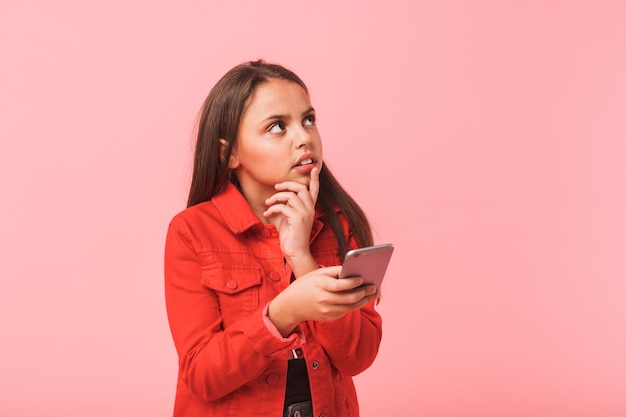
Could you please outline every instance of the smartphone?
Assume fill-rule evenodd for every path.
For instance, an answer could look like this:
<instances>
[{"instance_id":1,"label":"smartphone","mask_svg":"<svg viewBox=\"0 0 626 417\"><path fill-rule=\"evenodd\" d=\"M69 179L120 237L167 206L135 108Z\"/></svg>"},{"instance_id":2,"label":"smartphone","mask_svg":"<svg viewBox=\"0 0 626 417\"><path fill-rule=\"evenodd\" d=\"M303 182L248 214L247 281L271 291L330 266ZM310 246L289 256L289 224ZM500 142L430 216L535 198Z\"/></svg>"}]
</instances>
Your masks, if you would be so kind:
<instances>
[{"instance_id":1,"label":"smartphone","mask_svg":"<svg viewBox=\"0 0 626 417\"><path fill-rule=\"evenodd\" d=\"M364 284L372 284L380 288L394 249L393 244L382 244L378 245L351 250L345 256L342 269L339 278L344 278L357 276L361 276L364 280Z\"/></svg>"}]
</instances>

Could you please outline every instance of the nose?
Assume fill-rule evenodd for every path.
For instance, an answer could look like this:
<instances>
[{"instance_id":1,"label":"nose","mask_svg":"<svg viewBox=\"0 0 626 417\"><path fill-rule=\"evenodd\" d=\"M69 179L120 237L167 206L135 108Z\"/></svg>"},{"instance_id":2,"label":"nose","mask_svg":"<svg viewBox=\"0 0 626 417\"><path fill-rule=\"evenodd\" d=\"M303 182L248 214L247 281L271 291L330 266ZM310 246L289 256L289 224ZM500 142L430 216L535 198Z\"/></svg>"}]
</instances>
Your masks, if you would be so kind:
<instances>
[{"instance_id":1,"label":"nose","mask_svg":"<svg viewBox=\"0 0 626 417\"><path fill-rule=\"evenodd\" d=\"M310 133L304 127L300 127L297 131L295 135L294 141L297 149L298 148L307 147L311 145L312 139Z\"/></svg>"}]
</instances>

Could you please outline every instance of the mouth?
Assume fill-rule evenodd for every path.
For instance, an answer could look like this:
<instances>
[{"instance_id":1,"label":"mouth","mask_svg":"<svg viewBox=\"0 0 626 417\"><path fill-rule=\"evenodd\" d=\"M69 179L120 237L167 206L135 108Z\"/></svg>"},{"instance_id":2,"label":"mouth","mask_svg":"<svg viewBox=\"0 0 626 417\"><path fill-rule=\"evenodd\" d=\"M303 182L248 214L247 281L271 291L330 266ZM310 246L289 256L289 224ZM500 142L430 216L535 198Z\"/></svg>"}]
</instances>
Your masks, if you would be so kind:
<instances>
[{"instance_id":1,"label":"mouth","mask_svg":"<svg viewBox=\"0 0 626 417\"><path fill-rule=\"evenodd\" d=\"M314 160L311 158L306 158L304 159L295 165L296 166L302 166L309 165L314 163Z\"/></svg>"},{"instance_id":2,"label":"mouth","mask_svg":"<svg viewBox=\"0 0 626 417\"><path fill-rule=\"evenodd\" d=\"M299 167L311 165L316 163L316 161L313 154L309 153L309 154L302 155L297 161L297 163L293 166L295 167Z\"/></svg>"}]
</instances>

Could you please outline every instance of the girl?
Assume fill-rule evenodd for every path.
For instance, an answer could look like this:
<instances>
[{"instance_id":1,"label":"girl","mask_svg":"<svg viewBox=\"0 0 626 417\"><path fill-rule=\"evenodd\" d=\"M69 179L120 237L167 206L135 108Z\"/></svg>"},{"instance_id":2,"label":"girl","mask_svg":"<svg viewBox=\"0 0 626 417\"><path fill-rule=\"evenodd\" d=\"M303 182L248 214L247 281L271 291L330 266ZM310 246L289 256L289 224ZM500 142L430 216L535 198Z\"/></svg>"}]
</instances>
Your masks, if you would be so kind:
<instances>
[{"instance_id":1,"label":"girl","mask_svg":"<svg viewBox=\"0 0 626 417\"><path fill-rule=\"evenodd\" d=\"M362 285L362 278L337 279L342 258L349 249L373 244L370 227L363 212L323 164L322 145L306 85L292 72L278 65L257 61L235 66L215 85L205 101L199 122L193 174L187 209L173 218L167 233L165 253L165 291L169 323L179 359L179 372L174 411L174 417L227 416L309 416L344 417L360 415L352 377L369 367L375 359L381 339L381 319L373 305L378 296L375 286Z\"/></svg>"}]
</instances>

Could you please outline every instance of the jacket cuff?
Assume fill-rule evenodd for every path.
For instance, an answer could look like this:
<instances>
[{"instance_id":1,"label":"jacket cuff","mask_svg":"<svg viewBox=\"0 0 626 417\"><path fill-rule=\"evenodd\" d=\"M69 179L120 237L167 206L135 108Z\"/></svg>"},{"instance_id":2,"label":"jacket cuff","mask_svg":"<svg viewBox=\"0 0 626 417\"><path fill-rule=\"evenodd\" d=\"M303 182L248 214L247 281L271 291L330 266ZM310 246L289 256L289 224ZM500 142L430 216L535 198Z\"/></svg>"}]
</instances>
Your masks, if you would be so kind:
<instances>
[{"instance_id":1,"label":"jacket cuff","mask_svg":"<svg viewBox=\"0 0 626 417\"><path fill-rule=\"evenodd\" d=\"M242 330L249 335L249 339L255 350L264 355L272 357L278 356L294 349L300 348L306 341L299 324L288 337L284 338L268 318L268 313L269 301L261 310L257 311L255 319L247 321ZM258 323L257 318L261 318L262 326L254 323Z\"/></svg>"}]
</instances>

